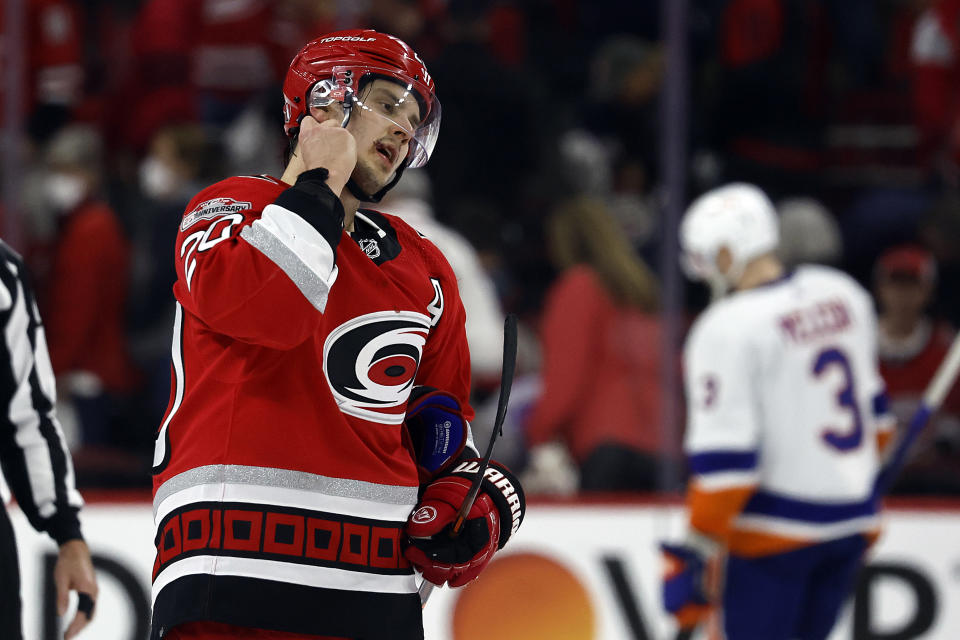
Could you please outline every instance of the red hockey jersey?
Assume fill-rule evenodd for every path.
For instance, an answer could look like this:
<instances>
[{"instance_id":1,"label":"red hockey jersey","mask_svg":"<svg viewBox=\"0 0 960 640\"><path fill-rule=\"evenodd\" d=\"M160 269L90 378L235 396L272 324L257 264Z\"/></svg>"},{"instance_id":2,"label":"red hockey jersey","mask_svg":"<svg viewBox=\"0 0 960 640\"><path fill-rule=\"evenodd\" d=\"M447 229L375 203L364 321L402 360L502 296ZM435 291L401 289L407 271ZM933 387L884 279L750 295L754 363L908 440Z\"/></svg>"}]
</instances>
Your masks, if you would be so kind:
<instances>
[{"instance_id":1,"label":"red hockey jersey","mask_svg":"<svg viewBox=\"0 0 960 640\"><path fill-rule=\"evenodd\" d=\"M464 329L465 316L452 271L437 248L397 218L364 209L357 213L352 234L342 231L335 214L341 204L322 181L305 190L266 176L229 178L204 190L187 206L176 243L176 315L171 402L156 438L154 491L157 557L153 573L153 639L160 638L177 623L201 620L298 633L361 638L422 639L421 609L413 573L400 550L401 530L418 497L418 472L400 434L411 387L422 383L449 391L459 398L469 421L469 358Z\"/></svg>"}]
</instances>

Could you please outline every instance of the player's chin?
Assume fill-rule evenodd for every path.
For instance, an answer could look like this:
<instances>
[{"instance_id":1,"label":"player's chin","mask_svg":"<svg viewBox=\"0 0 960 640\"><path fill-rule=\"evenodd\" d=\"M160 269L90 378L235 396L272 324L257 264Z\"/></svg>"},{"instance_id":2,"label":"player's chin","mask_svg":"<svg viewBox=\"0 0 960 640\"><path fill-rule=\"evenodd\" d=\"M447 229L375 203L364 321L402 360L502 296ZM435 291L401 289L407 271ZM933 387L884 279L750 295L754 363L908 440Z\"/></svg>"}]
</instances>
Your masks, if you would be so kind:
<instances>
[{"instance_id":1,"label":"player's chin","mask_svg":"<svg viewBox=\"0 0 960 640\"><path fill-rule=\"evenodd\" d=\"M389 184L396 173L385 168L364 166L357 166L352 176L353 179L365 193L370 194L376 193Z\"/></svg>"}]
</instances>

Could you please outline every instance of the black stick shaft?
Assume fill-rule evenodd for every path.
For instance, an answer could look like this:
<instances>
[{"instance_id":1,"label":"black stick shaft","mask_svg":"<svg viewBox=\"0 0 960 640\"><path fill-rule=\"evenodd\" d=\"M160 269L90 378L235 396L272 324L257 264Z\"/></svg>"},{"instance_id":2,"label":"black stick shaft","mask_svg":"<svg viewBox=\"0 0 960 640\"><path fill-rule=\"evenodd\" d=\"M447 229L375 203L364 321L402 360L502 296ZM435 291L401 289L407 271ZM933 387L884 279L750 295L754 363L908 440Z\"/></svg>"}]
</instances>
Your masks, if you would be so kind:
<instances>
[{"instance_id":1,"label":"black stick shaft","mask_svg":"<svg viewBox=\"0 0 960 640\"><path fill-rule=\"evenodd\" d=\"M515 371L518 339L517 320L515 314L507 314L504 324L504 336L502 370L497 412L489 442L484 456L466 497L458 512L450 534L453 539L459 535L478 494L498 436L502 431L502 426L505 419L511 389ZM426 604L434 585L425 579L419 590L422 605Z\"/></svg>"},{"instance_id":2,"label":"black stick shaft","mask_svg":"<svg viewBox=\"0 0 960 640\"><path fill-rule=\"evenodd\" d=\"M471 487L459 511L451 532L451 537L456 537L461 531L467 516L479 492L486 469L489 464L497 437L502 431L502 426L505 419L515 369L517 346L517 320L513 314L508 314L505 319L504 332L504 345L501 384L498 401L498 407L493 429L486 451Z\"/></svg>"}]
</instances>

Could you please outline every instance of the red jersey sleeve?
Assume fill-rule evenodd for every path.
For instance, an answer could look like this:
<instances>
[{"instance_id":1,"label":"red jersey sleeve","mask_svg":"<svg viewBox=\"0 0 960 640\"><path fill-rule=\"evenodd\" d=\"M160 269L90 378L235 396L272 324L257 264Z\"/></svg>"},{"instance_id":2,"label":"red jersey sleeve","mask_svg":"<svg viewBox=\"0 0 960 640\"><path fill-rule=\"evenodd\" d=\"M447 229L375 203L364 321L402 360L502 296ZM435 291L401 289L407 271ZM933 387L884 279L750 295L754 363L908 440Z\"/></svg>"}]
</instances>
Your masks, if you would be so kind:
<instances>
[{"instance_id":1,"label":"red jersey sleeve","mask_svg":"<svg viewBox=\"0 0 960 640\"><path fill-rule=\"evenodd\" d=\"M470 357L465 328L466 315L460 296L454 272L440 251L429 241L422 239L425 260L432 274L430 279L434 288L434 296L427 308L433 324L414 384L430 386L453 394L460 402L465 418L470 422L474 417L474 411L469 402L471 385L470 370Z\"/></svg>"},{"instance_id":2,"label":"red jersey sleeve","mask_svg":"<svg viewBox=\"0 0 960 640\"><path fill-rule=\"evenodd\" d=\"M293 188L267 176L231 178L203 190L188 206L178 233L175 256L178 279L173 289L178 302L213 331L242 341L278 349L289 349L305 341L320 324L328 296L337 276L336 251L342 232L343 210L339 200L326 185L325 176L315 170L303 173Z\"/></svg>"}]
</instances>

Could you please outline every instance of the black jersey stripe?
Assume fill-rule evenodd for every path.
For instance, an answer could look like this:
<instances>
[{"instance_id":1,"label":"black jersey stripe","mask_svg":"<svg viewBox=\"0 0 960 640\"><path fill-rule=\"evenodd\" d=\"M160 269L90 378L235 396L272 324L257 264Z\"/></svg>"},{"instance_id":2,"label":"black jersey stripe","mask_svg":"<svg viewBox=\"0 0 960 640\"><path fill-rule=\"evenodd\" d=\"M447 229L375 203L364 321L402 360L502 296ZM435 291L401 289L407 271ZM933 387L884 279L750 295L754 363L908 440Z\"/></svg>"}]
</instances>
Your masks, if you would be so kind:
<instances>
[{"instance_id":1,"label":"black jersey stripe","mask_svg":"<svg viewBox=\"0 0 960 640\"><path fill-rule=\"evenodd\" d=\"M375 593L313 587L254 578L233 576L189 575L173 581L158 594L154 604L151 640L161 640L175 625L187 622L205 620L247 627L306 634L356 638L367 640L423 640L420 598L416 593L408 594Z\"/></svg>"}]
</instances>

